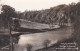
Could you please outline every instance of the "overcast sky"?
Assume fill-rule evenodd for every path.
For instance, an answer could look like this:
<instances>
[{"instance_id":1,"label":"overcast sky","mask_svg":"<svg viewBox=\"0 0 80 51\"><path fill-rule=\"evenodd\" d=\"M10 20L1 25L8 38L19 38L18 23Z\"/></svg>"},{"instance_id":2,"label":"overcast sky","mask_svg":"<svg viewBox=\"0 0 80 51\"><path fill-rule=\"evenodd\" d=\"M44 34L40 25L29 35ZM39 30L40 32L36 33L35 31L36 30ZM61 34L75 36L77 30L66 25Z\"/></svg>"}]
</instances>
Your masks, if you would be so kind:
<instances>
[{"instance_id":1,"label":"overcast sky","mask_svg":"<svg viewBox=\"0 0 80 51\"><path fill-rule=\"evenodd\" d=\"M62 4L69 4L73 2L77 3L79 0L4 0L0 1L0 3L9 5L13 7L14 8L16 9L14 10L21 11L22 11L22 12L26 10L38 10L45 9L56 6Z\"/></svg>"}]
</instances>

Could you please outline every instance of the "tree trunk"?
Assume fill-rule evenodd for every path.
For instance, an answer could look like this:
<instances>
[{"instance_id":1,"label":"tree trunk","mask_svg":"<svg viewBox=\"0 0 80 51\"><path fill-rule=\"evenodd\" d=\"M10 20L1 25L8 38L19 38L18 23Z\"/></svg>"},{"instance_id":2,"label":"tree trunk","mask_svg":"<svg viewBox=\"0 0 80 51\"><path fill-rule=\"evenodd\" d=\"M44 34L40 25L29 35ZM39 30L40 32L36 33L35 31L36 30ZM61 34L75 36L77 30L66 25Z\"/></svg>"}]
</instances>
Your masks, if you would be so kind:
<instances>
[{"instance_id":1,"label":"tree trunk","mask_svg":"<svg viewBox=\"0 0 80 51\"><path fill-rule=\"evenodd\" d=\"M9 32L10 38L10 43L11 49L9 50L13 51L13 39L11 31L13 31L11 29L11 25L8 21Z\"/></svg>"}]
</instances>

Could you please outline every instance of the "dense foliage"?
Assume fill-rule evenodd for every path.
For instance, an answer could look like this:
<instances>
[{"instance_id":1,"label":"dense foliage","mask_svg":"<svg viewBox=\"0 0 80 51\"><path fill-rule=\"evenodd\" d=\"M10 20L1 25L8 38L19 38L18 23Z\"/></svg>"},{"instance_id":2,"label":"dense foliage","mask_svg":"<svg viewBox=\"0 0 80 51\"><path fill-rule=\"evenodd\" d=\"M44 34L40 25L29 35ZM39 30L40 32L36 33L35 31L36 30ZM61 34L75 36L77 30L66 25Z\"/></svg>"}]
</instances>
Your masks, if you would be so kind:
<instances>
[{"instance_id":1,"label":"dense foliage","mask_svg":"<svg viewBox=\"0 0 80 51\"><path fill-rule=\"evenodd\" d=\"M15 11L15 9L10 6L6 5L3 5L2 8L2 13L0 15L1 21L3 25L2 26L6 27L4 28L8 27L8 22L11 22L11 18L18 16L17 15Z\"/></svg>"}]
</instances>

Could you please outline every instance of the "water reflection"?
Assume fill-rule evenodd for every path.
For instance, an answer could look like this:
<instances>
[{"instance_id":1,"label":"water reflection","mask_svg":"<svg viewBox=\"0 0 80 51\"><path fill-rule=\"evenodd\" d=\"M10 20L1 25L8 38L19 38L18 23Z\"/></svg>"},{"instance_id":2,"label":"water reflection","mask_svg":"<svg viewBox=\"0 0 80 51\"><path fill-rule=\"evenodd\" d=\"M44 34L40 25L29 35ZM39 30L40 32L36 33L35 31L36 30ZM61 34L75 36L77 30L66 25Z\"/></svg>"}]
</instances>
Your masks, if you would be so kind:
<instances>
[{"instance_id":1,"label":"water reflection","mask_svg":"<svg viewBox=\"0 0 80 51\"><path fill-rule=\"evenodd\" d=\"M52 42L49 44L54 44L55 43L59 40L66 38L68 38L72 33L71 29L64 29L66 30L62 29L64 30L55 31L51 31L42 33L28 34L27 35L25 34L26 35L21 35L19 40L18 45L22 46L23 48L23 46L26 47L26 44L32 44L33 46L32 50L34 50L39 49L44 47L42 43L43 43L44 40L50 40ZM24 50L23 51L26 49L24 47ZM20 49L21 49L21 48L20 47Z\"/></svg>"}]
</instances>

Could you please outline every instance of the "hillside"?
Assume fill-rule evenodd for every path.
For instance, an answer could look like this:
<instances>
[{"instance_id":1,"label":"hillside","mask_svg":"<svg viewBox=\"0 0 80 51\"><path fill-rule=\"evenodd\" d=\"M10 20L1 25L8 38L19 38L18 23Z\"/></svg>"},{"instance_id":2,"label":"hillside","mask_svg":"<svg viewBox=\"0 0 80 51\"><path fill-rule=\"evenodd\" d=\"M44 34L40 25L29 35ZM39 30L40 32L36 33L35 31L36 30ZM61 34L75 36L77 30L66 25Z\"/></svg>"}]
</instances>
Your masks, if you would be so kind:
<instances>
[{"instance_id":1,"label":"hillside","mask_svg":"<svg viewBox=\"0 0 80 51\"><path fill-rule=\"evenodd\" d=\"M23 19L21 19L20 22L21 27L25 28L34 29L50 29L50 25L48 24L44 24L35 22L27 21ZM53 27L53 29L61 27L58 25L53 25L52 29ZM51 26L52 26L52 25L51 24Z\"/></svg>"},{"instance_id":2,"label":"hillside","mask_svg":"<svg viewBox=\"0 0 80 51\"><path fill-rule=\"evenodd\" d=\"M24 19L29 21L41 23L52 24L58 24L59 22L66 23L68 22L68 18L65 14L65 9L69 8L68 7L68 5L63 4L55 7L51 7L50 9L41 10L37 11L38 10L32 11L26 11L22 13L21 12L19 16L21 16L18 18Z\"/></svg>"}]
</instances>

